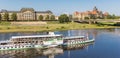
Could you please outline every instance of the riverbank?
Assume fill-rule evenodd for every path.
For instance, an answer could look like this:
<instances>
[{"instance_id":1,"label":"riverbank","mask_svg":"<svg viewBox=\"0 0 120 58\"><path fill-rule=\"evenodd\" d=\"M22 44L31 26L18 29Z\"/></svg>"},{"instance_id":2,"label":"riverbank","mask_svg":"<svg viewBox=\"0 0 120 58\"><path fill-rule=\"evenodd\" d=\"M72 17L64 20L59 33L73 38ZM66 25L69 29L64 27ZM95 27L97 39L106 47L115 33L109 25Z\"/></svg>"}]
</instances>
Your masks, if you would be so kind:
<instances>
[{"instance_id":1,"label":"riverbank","mask_svg":"<svg viewBox=\"0 0 120 58\"><path fill-rule=\"evenodd\" d=\"M23 26L9 25L0 25L0 32L38 32L47 31L51 31L64 30L68 30L81 29L85 29L98 28L115 28L115 26L99 25L93 24L83 24L71 22L71 23L60 24L56 23L49 23L45 25L43 25L37 26L39 25L35 26Z\"/></svg>"}]
</instances>

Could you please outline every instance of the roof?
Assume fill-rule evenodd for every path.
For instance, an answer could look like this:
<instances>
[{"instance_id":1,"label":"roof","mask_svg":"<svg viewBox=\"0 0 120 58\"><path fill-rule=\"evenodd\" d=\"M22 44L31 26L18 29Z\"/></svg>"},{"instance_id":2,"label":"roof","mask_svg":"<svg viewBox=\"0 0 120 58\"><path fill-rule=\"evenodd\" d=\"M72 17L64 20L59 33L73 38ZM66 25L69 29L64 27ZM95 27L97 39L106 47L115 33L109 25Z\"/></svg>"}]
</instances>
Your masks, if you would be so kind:
<instances>
[{"instance_id":1,"label":"roof","mask_svg":"<svg viewBox=\"0 0 120 58\"><path fill-rule=\"evenodd\" d=\"M66 37L63 39L71 39L80 38L84 38L86 36L69 36L71 37Z\"/></svg>"},{"instance_id":2,"label":"roof","mask_svg":"<svg viewBox=\"0 0 120 58\"><path fill-rule=\"evenodd\" d=\"M50 11L34 11L37 13L51 13L52 15L52 12Z\"/></svg>"},{"instance_id":3,"label":"roof","mask_svg":"<svg viewBox=\"0 0 120 58\"><path fill-rule=\"evenodd\" d=\"M29 38L42 37L51 37L60 36L62 35L32 35L30 36L12 36L11 39L24 38Z\"/></svg>"},{"instance_id":4,"label":"roof","mask_svg":"<svg viewBox=\"0 0 120 58\"><path fill-rule=\"evenodd\" d=\"M48 13L52 14L52 11L49 10L45 11L36 11L32 8L21 8L21 10L19 11L9 11L5 9L2 9L0 12L1 13L6 13L4 12L13 13L18 13L28 11L39 13Z\"/></svg>"},{"instance_id":5,"label":"roof","mask_svg":"<svg viewBox=\"0 0 120 58\"><path fill-rule=\"evenodd\" d=\"M34 12L34 9L32 8L23 8L19 11L23 12L28 11L28 10L32 12Z\"/></svg>"},{"instance_id":6,"label":"roof","mask_svg":"<svg viewBox=\"0 0 120 58\"><path fill-rule=\"evenodd\" d=\"M8 13L19 13L21 11L8 11Z\"/></svg>"},{"instance_id":7,"label":"roof","mask_svg":"<svg viewBox=\"0 0 120 58\"><path fill-rule=\"evenodd\" d=\"M0 43L9 43L11 41L7 40L5 41L0 41Z\"/></svg>"}]
</instances>

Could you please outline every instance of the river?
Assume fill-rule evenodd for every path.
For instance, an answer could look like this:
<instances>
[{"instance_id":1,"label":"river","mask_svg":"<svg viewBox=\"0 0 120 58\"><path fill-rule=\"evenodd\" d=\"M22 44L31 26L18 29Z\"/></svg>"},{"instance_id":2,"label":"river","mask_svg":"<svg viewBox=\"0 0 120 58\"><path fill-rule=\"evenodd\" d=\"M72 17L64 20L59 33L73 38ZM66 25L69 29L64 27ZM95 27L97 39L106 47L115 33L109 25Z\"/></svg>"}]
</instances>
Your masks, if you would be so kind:
<instances>
[{"instance_id":1,"label":"river","mask_svg":"<svg viewBox=\"0 0 120 58\"><path fill-rule=\"evenodd\" d=\"M95 42L91 43L84 44L67 47L61 48L43 49L45 50L37 49L23 50L7 51L0 51L0 58L120 58L120 29L118 28L114 28L112 29L93 29L77 30L73 30L59 31L55 31L55 34L63 34L63 36L77 36L82 35L86 36L86 34L89 34L89 37L90 39L95 38ZM14 33L0 33L0 38L1 42L3 40L9 40L11 36L24 35L32 35L47 34L47 32L35 32L31 33L25 32L20 33L16 32ZM51 51L51 53L47 53L47 51Z\"/></svg>"}]
</instances>

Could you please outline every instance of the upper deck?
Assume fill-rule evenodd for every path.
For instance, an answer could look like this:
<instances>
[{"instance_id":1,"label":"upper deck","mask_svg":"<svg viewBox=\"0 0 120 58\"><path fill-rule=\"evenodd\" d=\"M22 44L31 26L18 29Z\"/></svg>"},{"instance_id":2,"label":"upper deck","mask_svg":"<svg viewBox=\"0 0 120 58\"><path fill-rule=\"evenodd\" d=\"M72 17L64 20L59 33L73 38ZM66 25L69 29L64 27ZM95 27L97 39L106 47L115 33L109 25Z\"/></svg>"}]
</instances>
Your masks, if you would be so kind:
<instances>
[{"instance_id":1,"label":"upper deck","mask_svg":"<svg viewBox=\"0 0 120 58\"><path fill-rule=\"evenodd\" d=\"M71 37L66 37L63 39L69 39L67 40L72 39L81 38L85 38L85 36L69 36Z\"/></svg>"},{"instance_id":2,"label":"upper deck","mask_svg":"<svg viewBox=\"0 0 120 58\"><path fill-rule=\"evenodd\" d=\"M15 39L22 38L20 39L25 38L41 38L54 37L59 37L63 35L31 35L29 36L12 36L11 39Z\"/></svg>"}]
</instances>

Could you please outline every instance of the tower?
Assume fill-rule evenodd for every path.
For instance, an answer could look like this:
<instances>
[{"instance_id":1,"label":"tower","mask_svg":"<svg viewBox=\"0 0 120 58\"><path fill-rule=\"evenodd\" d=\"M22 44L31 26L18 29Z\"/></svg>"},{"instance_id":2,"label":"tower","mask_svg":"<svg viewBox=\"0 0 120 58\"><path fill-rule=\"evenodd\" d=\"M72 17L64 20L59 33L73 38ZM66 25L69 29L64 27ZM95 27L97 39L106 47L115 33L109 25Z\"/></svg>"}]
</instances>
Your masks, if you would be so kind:
<instances>
[{"instance_id":1,"label":"tower","mask_svg":"<svg viewBox=\"0 0 120 58\"><path fill-rule=\"evenodd\" d=\"M98 11L97 7L95 6L93 9L93 11Z\"/></svg>"}]
</instances>

